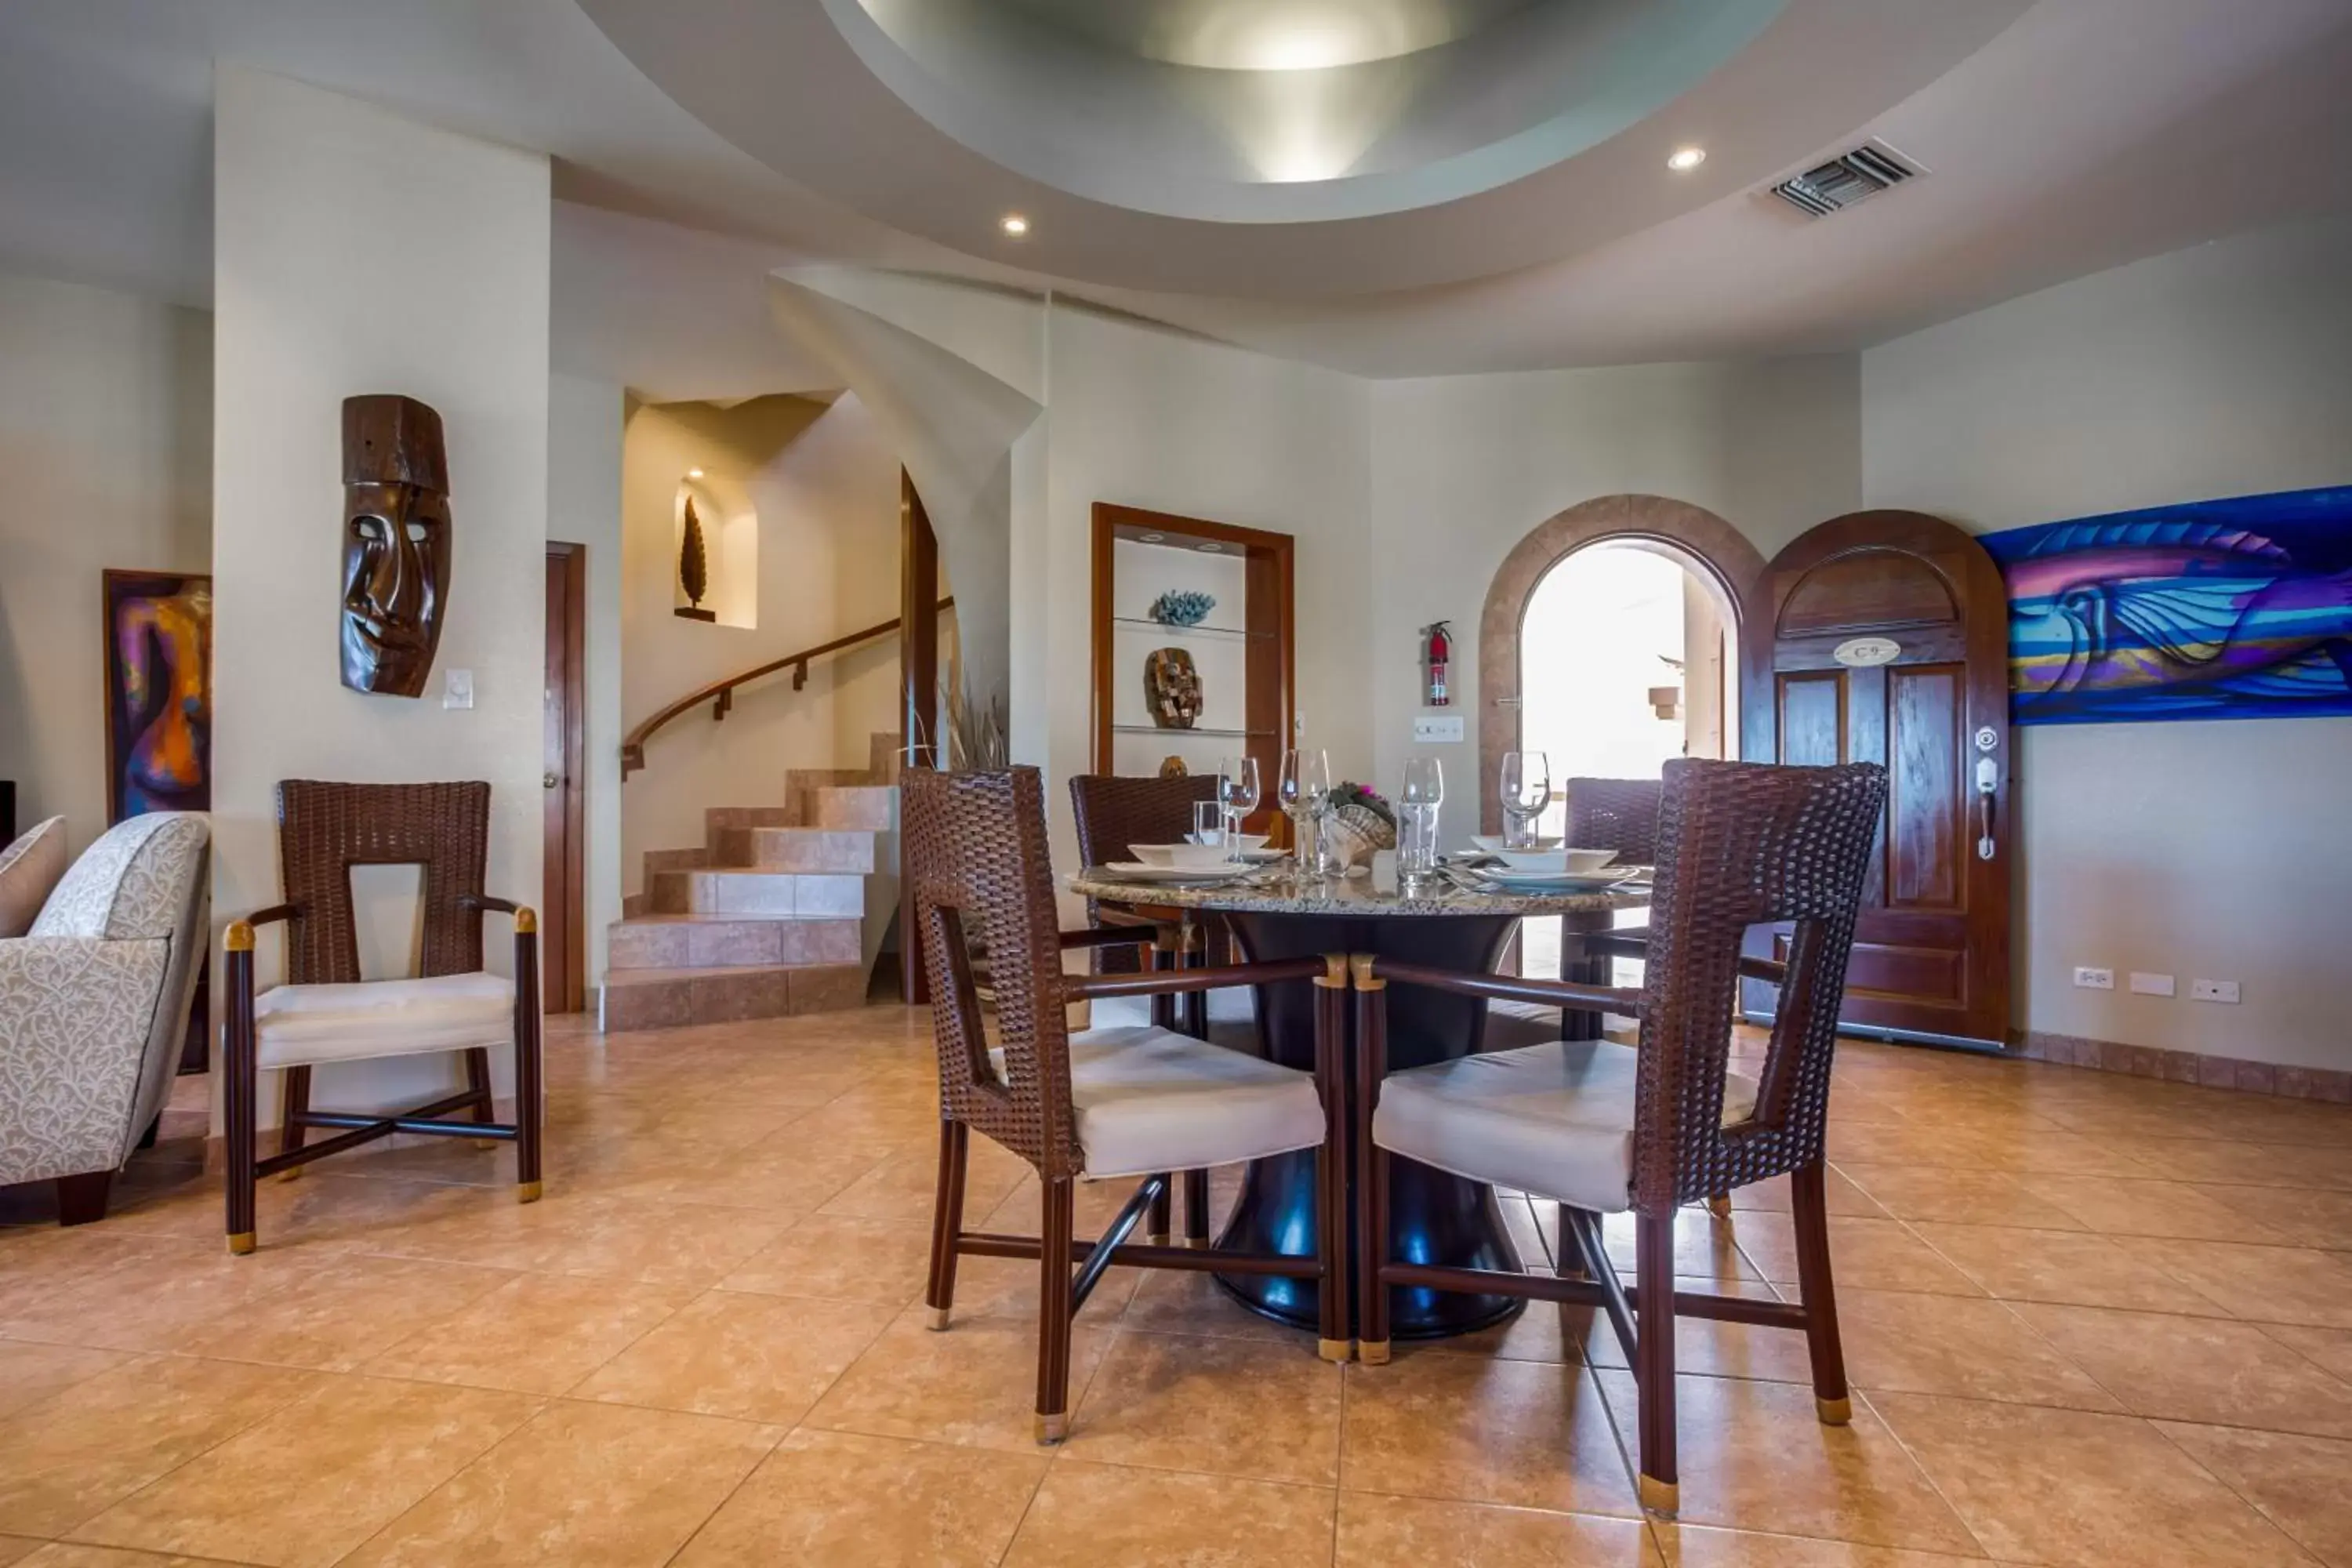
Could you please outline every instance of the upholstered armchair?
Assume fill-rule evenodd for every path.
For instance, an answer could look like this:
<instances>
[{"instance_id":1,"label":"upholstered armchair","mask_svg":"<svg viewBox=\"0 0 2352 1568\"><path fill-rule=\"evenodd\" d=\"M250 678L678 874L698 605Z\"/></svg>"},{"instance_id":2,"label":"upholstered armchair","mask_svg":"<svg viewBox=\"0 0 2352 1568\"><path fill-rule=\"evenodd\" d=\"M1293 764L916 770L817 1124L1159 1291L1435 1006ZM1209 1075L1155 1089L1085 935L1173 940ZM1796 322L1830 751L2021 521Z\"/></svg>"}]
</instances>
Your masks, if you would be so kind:
<instances>
[{"instance_id":1,"label":"upholstered armchair","mask_svg":"<svg viewBox=\"0 0 2352 1568\"><path fill-rule=\"evenodd\" d=\"M155 813L130 819L106 833L65 873L26 936L0 941L0 1185L53 1179L58 1183L60 1223L74 1226L103 1217L111 1182L162 1110L180 1054L209 922L208 826L203 816Z\"/></svg>"}]
</instances>

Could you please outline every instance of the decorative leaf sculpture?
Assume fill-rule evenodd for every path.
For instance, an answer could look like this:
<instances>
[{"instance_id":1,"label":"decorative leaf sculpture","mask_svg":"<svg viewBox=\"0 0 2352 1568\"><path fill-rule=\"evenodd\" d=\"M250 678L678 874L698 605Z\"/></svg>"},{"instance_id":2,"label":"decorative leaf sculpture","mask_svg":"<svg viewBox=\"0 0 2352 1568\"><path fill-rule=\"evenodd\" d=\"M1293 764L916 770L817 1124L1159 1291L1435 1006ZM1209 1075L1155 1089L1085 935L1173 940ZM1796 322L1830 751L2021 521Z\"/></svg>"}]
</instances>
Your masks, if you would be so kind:
<instances>
[{"instance_id":1,"label":"decorative leaf sculpture","mask_svg":"<svg viewBox=\"0 0 2352 1568\"><path fill-rule=\"evenodd\" d=\"M680 552L679 569L681 581L692 605L698 607L708 589L706 548L699 521L693 500L689 495L685 503L684 535Z\"/></svg>"}]
</instances>

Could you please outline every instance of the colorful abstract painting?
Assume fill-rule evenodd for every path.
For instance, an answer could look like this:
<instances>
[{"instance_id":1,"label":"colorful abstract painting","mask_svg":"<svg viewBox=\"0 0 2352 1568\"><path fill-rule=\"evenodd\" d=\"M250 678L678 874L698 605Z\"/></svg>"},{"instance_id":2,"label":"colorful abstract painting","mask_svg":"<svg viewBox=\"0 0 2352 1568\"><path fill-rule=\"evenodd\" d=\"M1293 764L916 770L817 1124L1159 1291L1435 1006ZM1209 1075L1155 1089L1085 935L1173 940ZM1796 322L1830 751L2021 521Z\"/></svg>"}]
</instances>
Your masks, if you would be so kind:
<instances>
[{"instance_id":1,"label":"colorful abstract painting","mask_svg":"<svg viewBox=\"0 0 2352 1568\"><path fill-rule=\"evenodd\" d=\"M2112 722L2352 714L2352 486L2212 500L2007 531L1980 539L2005 575L2010 604L2013 720L2021 724Z\"/></svg>"},{"instance_id":2,"label":"colorful abstract painting","mask_svg":"<svg viewBox=\"0 0 2352 1568\"><path fill-rule=\"evenodd\" d=\"M155 811L209 810L211 712L209 670L212 606L209 575L107 570L103 574L109 822Z\"/></svg>"}]
</instances>

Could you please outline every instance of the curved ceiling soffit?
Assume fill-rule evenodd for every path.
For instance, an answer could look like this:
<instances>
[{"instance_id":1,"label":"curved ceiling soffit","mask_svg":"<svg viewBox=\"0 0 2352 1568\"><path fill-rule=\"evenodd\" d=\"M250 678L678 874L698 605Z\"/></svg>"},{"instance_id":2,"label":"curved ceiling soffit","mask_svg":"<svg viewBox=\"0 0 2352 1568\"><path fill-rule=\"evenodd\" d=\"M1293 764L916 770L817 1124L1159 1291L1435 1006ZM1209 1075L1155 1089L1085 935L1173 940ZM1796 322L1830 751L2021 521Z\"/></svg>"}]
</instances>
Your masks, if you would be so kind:
<instances>
[{"instance_id":1,"label":"curved ceiling soffit","mask_svg":"<svg viewBox=\"0 0 2352 1568\"><path fill-rule=\"evenodd\" d=\"M739 0L577 0L615 47L683 109L785 176L873 218L977 258L1052 277L1138 289L1275 299L1319 299L1421 288L1533 266L1633 233L1778 176L1943 75L2029 8L2020 0L1612 0L1531 5L1451 42L1399 58L1323 70L1210 71L1097 50L1076 79L1066 68L1079 38L1024 20L1024 9L988 5L1052 47L1006 48L1002 21L974 26L975 0L835 0L747 6ZM1692 174L1669 176L1663 158L1686 141L1709 146L1711 157ZM1643 26L1654 16L1685 24L1680 46L1665 48ZM1003 240L997 220L1016 209L1033 221L1025 242ZM1548 38L1584 63L1578 71L1527 42ZM1582 84L1576 102L1543 96L1553 78ZM1504 81L1513 89L1461 95L1463 83ZM1683 80L1711 52L1719 63Z\"/></svg>"},{"instance_id":2,"label":"curved ceiling soffit","mask_svg":"<svg viewBox=\"0 0 2352 1568\"><path fill-rule=\"evenodd\" d=\"M824 269L816 269L807 282L781 272L769 277L772 315L779 331L824 364L879 421L924 501L957 603L958 647L967 690L982 700L1009 689L1011 573L1011 456L1013 446L1035 422L1043 406L991 371L908 329L824 290Z\"/></svg>"}]
</instances>

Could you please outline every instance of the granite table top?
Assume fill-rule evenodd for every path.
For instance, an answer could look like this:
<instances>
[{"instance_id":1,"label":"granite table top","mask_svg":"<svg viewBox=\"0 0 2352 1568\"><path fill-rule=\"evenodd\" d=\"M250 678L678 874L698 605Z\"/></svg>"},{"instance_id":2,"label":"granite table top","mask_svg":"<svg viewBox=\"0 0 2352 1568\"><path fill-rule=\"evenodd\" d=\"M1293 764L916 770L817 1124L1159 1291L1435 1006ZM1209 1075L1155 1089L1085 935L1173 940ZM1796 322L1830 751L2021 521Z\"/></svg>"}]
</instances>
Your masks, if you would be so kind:
<instances>
[{"instance_id":1,"label":"granite table top","mask_svg":"<svg viewBox=\"0 0 2352 1568\"><path fill-rule=\"evenodd\" d=\"M1067 879L1070 893L1124 905L1349 919L1378 917L1525 917L1592 913L1648 905L1652 892L1646 884L1622 883L1556 892L1486 892L1436 876L1412 893L1376 891L1369 876L1322 879L1298 875L1286 867L1244 874L1229 881L1202 884L1133 881L1096 868L1086 868Z\"/></svg>"}]
</instances>

